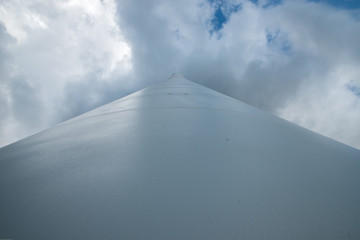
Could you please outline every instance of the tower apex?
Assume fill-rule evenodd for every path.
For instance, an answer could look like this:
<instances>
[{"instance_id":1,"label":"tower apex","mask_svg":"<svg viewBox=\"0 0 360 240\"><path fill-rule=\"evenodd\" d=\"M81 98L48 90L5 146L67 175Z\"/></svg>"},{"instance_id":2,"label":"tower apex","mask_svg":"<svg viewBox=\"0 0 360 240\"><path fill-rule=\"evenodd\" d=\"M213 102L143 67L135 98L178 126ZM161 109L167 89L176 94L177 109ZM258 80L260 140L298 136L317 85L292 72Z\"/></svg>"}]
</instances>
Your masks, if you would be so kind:
<instances>
[{"instance_id":1,"label":"tower apex","mask_svg":"<svg viewBox=\"0 0 360 240\"><path fill-rule=\"evenodd\" d=\"M169 78L169 79L176 78L184 78L184 76L178 73L173 73Z\"/></svg>"}]
</instances>

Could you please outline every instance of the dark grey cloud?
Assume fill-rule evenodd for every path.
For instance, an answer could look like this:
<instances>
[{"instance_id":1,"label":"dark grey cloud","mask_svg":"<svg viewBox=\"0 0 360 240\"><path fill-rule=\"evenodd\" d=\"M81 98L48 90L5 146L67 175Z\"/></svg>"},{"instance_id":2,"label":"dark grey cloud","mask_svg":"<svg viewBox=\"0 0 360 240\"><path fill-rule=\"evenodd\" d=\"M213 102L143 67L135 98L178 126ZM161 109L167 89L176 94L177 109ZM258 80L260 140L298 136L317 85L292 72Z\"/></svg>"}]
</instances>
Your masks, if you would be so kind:
<instances>
[{"instance_id":1,"label":"dark grey cloud","mask_svg":"<svg viewBox=\"0 0 360 240\"><path fill-rule=\"evenodd\" d=\"M0 67L1 71L0 92L0 134L7 136L11 139L16 139L24 134L30 134L34 133L40 129L42 120L41 116L42 114L42 104L38 97L37 90L27 82L27 78L18 71L16 63L12 55L7 49L16 43L16 39L15 39L9 35L4 25L0 22ZM6 143L6 139L1 139L0 144L4 142Z\"/></svg>"},{"instance_id":2,"label":"dark grey cloud","mask_svg":"<svg viewBox=\"0 0 360 240\"><path fill-rule=\"evenodd\" d=\"M9 69L8 63L9 55L6 49L6 47L12 39L10 35L8 35L5 27L0 22L0 80L1 78L0 85L0 116L2 116L0 119L0 135L5 135L5 127L7 118L10 114L11 108L10 110L10 105L8 102L7 92L4 89L7 82L8 77L9 79L8 72L8 67ZM6 143L6 140L1 140L0 144L4 142Z\"/></svg>"},{"instance_id":3,"label":"dark grey cloud","mask_svg":"<svg viewBox=\"0 0 360 240\"><path fill-rule=\"evenodd\" d=\"M99 76L100 73L92 72L87 76L80 80L81 81L67 83L64 88L64 96L60 99L59 104L57 107L58 111L56 114L56 122L64 121L80 114L88 111L96 107L98 107L109 102L116 100L133 92L134 88L122 83L129 80L130 76L125 76L108 81L104 83Z\"/></svg>"},{"instance_id":4,"label":"dark grey cloud","mask_svg":"<svg viewBox=\"0 0 360 240\"><path fill-rule=\"evenodd\" d=\"M42 103L38 96L37 89L31 86L26 80L23 76L19 76L10 80L11 82L9 87L12 101L11 102L12 116L22 125L27 129L36 129L41 126L42 116L41 118L42 112Z\"/></svg>"}]
</instances>

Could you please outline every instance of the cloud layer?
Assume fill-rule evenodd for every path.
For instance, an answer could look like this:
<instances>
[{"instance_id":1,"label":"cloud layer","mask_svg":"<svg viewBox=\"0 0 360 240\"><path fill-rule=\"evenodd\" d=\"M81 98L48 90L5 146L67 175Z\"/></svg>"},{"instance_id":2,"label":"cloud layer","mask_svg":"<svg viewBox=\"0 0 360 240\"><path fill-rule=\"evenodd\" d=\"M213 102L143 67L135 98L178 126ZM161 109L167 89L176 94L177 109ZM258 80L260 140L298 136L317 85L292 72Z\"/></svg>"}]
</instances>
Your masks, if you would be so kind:
<instances>
[{"instance_id":1,"label":"cloud layer","mask_svg":"<svg viewBox=\"0 0 360 240\"><path fill-rule=\"evenodd\" d=\"M347 144L360 148L360 44L360 21L358 8L338 8L325 2L291 1L251 1L187 0L172 2L161 0L118 0L88 1L74 0L54 2L32 0L0 2L0 146L11 142L147 86L165 79L173 72L180 72L189 79L231 96Z\"/></svg>"}]
</instances>

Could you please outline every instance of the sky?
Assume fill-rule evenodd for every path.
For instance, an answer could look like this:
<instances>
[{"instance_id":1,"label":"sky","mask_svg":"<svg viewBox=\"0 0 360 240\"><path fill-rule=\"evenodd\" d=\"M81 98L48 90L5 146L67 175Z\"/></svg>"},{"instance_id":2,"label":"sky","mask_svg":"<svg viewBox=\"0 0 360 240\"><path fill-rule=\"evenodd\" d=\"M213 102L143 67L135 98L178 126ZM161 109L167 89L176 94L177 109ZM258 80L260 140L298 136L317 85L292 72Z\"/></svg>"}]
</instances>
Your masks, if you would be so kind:
<instances>
[{"instance_id":1,"label":"sky","mask_svg":"<svg viewBox=\"0 0 360 240\"><path fill-rule=\"evenodd\" d=\"M0 147L6 145L148 86L165 80L174 72L180 73L188 79L225 94L304 127L354 147L360 149L360 1L356 0L186 0L179 1L151 0L0 0Z\"/></svg>"}]
</instances>

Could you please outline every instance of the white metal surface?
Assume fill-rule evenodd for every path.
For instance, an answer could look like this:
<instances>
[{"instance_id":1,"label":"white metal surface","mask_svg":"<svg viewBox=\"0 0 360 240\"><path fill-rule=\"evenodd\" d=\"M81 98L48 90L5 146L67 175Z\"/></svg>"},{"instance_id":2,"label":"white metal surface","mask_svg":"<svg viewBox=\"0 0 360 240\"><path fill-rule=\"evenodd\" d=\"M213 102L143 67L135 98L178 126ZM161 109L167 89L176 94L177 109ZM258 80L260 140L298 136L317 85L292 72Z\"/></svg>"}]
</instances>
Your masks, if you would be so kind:
<instances>
[{"instance_id":1,"label":"white metal surface","mask_svg":"<svg viewBox=\"0 0 360 240\"><path fill-rule=\"evenodd\" d=\"M0 149L0 237L17 240L26 239L212 239L360 239L360 151L339 143L268 114L231 98L196 84L176 75L163 83L145 89L94 110L40 133Z\"/></svg>"}]
</instances>

